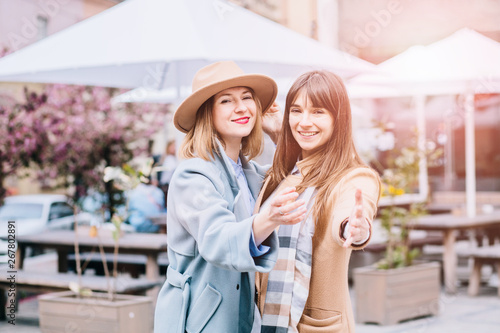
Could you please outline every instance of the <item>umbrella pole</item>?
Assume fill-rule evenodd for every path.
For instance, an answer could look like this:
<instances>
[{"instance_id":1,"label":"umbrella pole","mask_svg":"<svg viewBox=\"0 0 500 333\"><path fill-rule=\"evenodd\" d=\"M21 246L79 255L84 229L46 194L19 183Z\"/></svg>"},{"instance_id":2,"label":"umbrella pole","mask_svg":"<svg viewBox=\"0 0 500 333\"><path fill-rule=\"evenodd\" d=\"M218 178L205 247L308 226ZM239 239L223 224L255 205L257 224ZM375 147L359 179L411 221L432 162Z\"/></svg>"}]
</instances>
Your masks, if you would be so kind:
<instances>
[{"instance_id":1,"label":"umbrella pole","mask_svg":"<svg viewBox=\"0 0 500 333\"><path fill-rule=\"evenodd\" d=\"M475 153L475 132L474 109L474 92L468 92L465 97L465 144L466 166L466 208L467 216L472 217L476 216L476 176Z\"/></svg>"},{"instance_id":2,"label":"umbrella pole","mask_svg":"<svg viewBox=\"0 0 500 333\"><path fill-rule=\"evenodd\" d=\"M452 135L453 137L452 125L449 119L445 119L444 122L446 141L444 147L444 188L448 191L452 190L453 184L453 180L456 179L455 174L454 160L453 147L453 140Z\"/></svg>"},{"instance_id":3,"label":"umbrella pole","mask_svg":"<svg viewBox=\"0 0 500 333\"><path fill-rule=\"evenodd\" d=\"M415 95L414 98L415 105L417 118L418 138L418 149L420 150L421 154L419 162L419 201L425 202L428 199L429 191L428 175L426 153L426 120L425 116L426 96L424 95Z\"/></svg>"}]
</instances>

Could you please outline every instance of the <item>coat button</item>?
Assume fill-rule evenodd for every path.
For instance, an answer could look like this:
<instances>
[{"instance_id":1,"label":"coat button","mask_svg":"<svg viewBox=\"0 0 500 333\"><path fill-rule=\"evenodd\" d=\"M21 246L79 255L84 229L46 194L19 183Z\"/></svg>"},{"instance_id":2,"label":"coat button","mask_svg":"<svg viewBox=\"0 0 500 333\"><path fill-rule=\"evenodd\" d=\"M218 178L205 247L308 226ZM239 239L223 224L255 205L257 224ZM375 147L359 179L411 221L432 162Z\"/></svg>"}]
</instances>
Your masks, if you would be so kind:
<instances>
[{"instance_id":1,"label":"coat button","mask_svg":"<svg viewBox=\"0 0 500 333\"><path fill-rule=\"evenodd\" d=\"M236 289L237 290L239 290L239 284L237 284Z\"/></svg>"}]
</instances>

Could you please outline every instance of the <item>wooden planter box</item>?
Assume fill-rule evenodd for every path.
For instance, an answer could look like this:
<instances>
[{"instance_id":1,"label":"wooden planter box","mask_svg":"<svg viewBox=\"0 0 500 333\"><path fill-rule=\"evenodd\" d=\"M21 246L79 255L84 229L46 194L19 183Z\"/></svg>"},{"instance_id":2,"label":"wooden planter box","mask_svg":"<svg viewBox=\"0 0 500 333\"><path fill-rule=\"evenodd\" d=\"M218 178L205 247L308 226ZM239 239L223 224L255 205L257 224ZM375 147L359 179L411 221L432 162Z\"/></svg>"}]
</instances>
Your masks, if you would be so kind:
<instances>
[{"instance_id":1,"label":"wooden planter box","mask_svg":"<svg viewBox=\"0 0 500 333\"><path fill-rule=\"evenodd\" d=\"M360 323L377 323L383 325L392 325L404 320L430 315L436 315L439 311L440 285L440 264L436 262L418 263L408 267L386 270L380 270L373 266L354 269L355 310L356 321Z\"/></svg>"},{"instance_id":2,"label":"wooden planter box","mask_svg":"<svg viewBox=\"0 0 500 333\"><path fill-rule=\"evenodd\" d=\"M39 297L39 308L40 328L42 332L103 332L110 333L114 332L119 333L151 333L153 329L153 303L151 298L143 296L127 295L117 294L114 301L109 301L106 293L94 293L89 297L85 297L77 298L74 292L70 291L64 291L43 295Z\"/></svg>"}]
</instances>

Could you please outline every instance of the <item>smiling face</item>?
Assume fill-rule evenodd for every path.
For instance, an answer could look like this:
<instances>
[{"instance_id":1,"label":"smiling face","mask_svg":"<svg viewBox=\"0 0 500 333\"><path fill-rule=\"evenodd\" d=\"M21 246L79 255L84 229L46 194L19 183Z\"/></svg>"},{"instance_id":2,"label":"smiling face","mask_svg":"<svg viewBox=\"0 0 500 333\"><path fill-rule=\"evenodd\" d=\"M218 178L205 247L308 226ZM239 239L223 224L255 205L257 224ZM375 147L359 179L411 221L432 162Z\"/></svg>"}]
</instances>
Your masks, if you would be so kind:
<instances>
[{"instance_id":1,"label":"smiling face","mask_svg":"<svg viewBox=\"0 0 500 333\"><path fill-rule=\"evenodd\" d=\"M236 87L223 90L214 96L213 109L212 114L214 127L224 142L228 145L233 144L240 144L242 139L250 134L254 127L256 122L256 113L257 107L251 89L244 87Z\"/></svg>"},{"instance_id":2,"label":"smiling face","mask_svg":"<svg viewBox=\"0 0 500 333\"><path fill-rule=\"evenodd\" d=\"M302 157L305 158L309 156L325 145L332 136L334 125L334 120L331 112L324 108L314 106L310 99L304 91L300 91L297 96L296 100L291 105L289 111L289 123L292 134L294 138L299 145L302 151Z\"/></svg>"}]
</instances>

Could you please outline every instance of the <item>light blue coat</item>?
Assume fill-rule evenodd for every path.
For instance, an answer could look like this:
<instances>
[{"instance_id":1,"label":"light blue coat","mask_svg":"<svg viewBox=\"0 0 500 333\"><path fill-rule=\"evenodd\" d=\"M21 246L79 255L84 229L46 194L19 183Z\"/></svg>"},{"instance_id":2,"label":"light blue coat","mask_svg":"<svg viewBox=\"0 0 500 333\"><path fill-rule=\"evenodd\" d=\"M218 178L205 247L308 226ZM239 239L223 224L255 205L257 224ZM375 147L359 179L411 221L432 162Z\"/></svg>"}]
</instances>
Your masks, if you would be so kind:
<instances>
[{"instance_id":1,"label":"light blue coat","mask_svg":"<svg viewBox=\"0 0 500 333\"><path fill-rule=\"evenodd\" d=\"M275 231L263 244L271 248L266 254L256 258L251 257L249 247L251 236L253 217L249 217L248 210L229 159L222 150L222 158L216 155L215 159L209 162L199 158L188 159L179 164L172 178L169 189L167 208L167 230L169 266L167 272L167 279L158 296L155 314L155 333L177 332L194 332L233 333L251 331L254 312L255 272L269 272L273 267L277 259L278 239ZM246 160L240 156L245 174L252 194L256 198L261 187L266 169Z\"/></svg>"}]
</instances>

